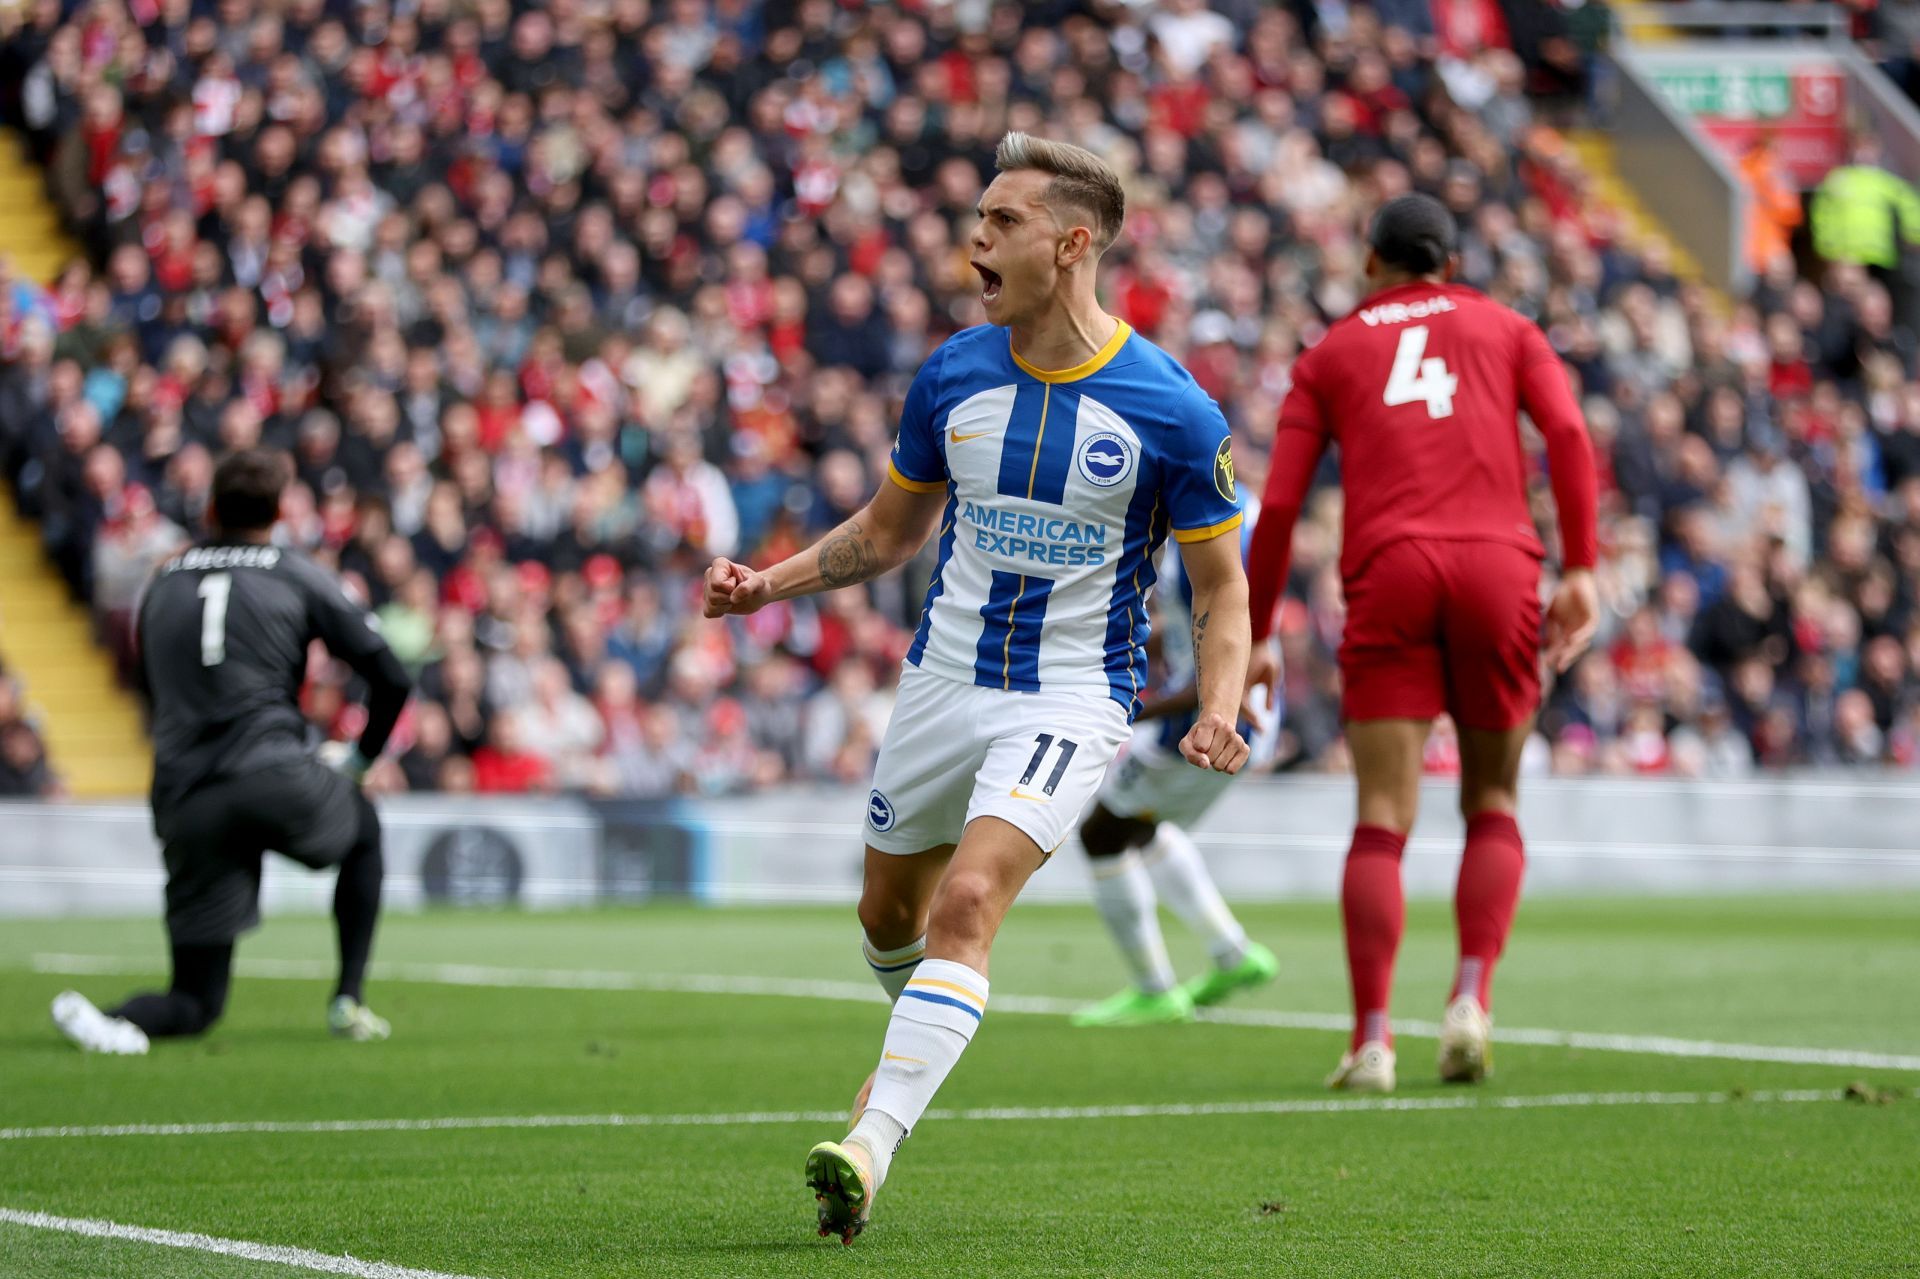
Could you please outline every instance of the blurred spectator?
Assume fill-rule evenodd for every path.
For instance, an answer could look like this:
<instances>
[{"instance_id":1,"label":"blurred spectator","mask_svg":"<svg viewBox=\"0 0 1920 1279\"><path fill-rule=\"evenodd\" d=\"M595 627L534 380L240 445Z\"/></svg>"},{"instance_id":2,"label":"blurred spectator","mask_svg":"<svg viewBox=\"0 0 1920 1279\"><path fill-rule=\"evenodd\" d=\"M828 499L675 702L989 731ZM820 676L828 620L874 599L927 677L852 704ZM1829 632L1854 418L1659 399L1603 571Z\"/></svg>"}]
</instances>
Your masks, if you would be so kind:
<instances>
[{"instance_id":1,"label":"blurred spectator","mask_svg":"<svg viewBox=\"0 0 1920 1279\"><path fill-rule=\"evenodd\" d=\"M17 721L0 727L0 797L52 797L60 791L48 764L42 744L30 724Z\"/></svg>"},{"instance_id":2,"label":"blurred spectator","mask_svg":"<svg viewBox=\"0 0 1920 1279\"><path fill-rule=\"evenodd\" d=\"M33 726L27 719L18 682L0 669L0 798L52 798L62 794L62 788L47 759L44 746Z\"/></svg>"},{"instance_id":3,"label":"blurred spectator","mask_svg":"<svg viewBox=\"0 0 1920 1279\"><path fill-rule=\"evenodd\" d=\"M521 741L527 751L550 765L553 783L561 787L586 788L592 777L591 761L601 745L606 729L593 704L573 690L565 664L549 657L534 668L531 695L515 715Z\"/></svg>"},{"instance_id":4,"label":"blurred spectator","mask_svg":"<svg viewBox=\"0 0 1920 1279\"><path fill-rule=\"evenodd\" d=\"M1815 251L1824 259L1893 271L1899 267L1904 254L1920 243L1920 198L1910 184L1883 167L1881 143L1873 134L1862 134L1853 141L1850 162L1832 169L1816 189L1811 201L1811 227Z\"/></svg>"},{"instance_id":5,"label":"blurred spectator","mask_svg":"<svg viewBox=\"0 0 1920 1279\"><path fill-rule=\"evenodd\" d=\"M481 793L519 793L544 792L552 788L554 772L551 762L528 748L521 730L521 710L503 709L491 718L487 743L472 753L473 789Z\"/></svg>"},{"instance_id":6,"label":"blurred spectator","mask_svg":"<svg viewBox=\"0 0 1920 1279\"><path fill-rule=\"evenodd\" d=\"M1772 131L1764 129L1757 133L1740 160L1740 174L1747 186L1751 202L1746 250L1749 268L1757 274L1766 274L1781 257L1791 255L1791 236L1804 219L1799 193L1789 180L1777 158Z\"/></svg>"},{"instance_id":7,"label":"blurred spectator","mask_svg":"<svg viewBox=\"0 0 1920 1279\"><path fill-rule=\"evenodd\" d=\"M93 607L102 633L121 662L123 671L131 671L134 659L132 611L148 577L158 565L188 544L184 531L160 514L145 486L123 483L124 466L118 453L102 445L89 460L89 470L103 495L102 519L93 541L91 571Z\"/></svg>"}]
</instances>

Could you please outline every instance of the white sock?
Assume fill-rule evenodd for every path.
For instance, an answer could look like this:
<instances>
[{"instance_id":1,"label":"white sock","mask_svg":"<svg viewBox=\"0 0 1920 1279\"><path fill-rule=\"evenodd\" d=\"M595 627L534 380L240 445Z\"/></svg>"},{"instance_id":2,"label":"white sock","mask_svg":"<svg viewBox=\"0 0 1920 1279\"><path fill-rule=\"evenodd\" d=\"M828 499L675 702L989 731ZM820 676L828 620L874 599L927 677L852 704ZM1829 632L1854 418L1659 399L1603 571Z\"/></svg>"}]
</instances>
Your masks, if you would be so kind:
<instances>
[{"instance_id":1,"label":"white sock","mask_svg":"<svg viewBox=\"0 0 1920 1279\"><path fill-rule=\"evenodd\" d=\"M870 940L863 937L863 953L867 963L890 1000L897 1001L903 988L924 956L926 940L924 935L905 946L890 950L877 950Z\"/></svg>"},{"instance_id":2,"label":"white sock","mask_svg":"<svg viewBox=\"0 0 1920 1279\"><path fill-rule=\"evenodd\" d=\"M860 1142L872 1155L872 1183L869 1191L876 1191L885 1180L890 1167L890 1160L907 1134L905 1127L889 1115L869 1107L861 1115L847 1140Z\"/></svg>"},{"instance_id":3,"label":"white sock","mask_svg":"<svg viewBox=\"0 0 1920 1279\"><path fill-rule=\"evenodd\" d=\"M1163 821L1156 828L1154 836L1144 849L1144 860L1159 894L1185 925L1205 942L1216 967L1233 967L1245 957L1248 938L1220 895L1192 839L1178 825Z\"/></svg>"},{"instance_id":4,"label":"white sock","mask_svg":"<svg viewBox=\"0 0 1920 1279\"><path fill-rule=\"evenodd\" d=\"M1138 988L1146 994L1159 994L1171 989L1176 980L1160 927L1152 879L1137 852L1129 850L1117 856L1091 860L1095 905L1131 970Z\"/></svg>"},{"instance_id":5,"label":"white sock","mask_svg":"<svg viewBox=\"0 0 1920 1279\"><path fill-rule=\"evenodd\" d=\"M963 964L946 960L924 959L894 1005L868 1107L854 1130L866 1142L869 1133L879 1134L879 1125L868 1126L867 1117L875 1112L892 1120L901 1131L895 1145L915 1126L977 1030L985 1008L989 989L986 977ZM893 1150L868 1141L876 1157L876 1179L884 1179L882 1166Z\"/></svg>"}]
</instances>

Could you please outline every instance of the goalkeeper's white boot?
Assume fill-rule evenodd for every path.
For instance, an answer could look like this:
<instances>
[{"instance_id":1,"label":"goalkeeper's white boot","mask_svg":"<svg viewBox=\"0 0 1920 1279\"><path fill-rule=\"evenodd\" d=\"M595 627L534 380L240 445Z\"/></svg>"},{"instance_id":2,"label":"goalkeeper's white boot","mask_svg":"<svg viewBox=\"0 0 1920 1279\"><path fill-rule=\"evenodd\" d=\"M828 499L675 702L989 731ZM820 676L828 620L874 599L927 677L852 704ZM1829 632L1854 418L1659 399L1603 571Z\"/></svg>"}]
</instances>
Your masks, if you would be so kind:
<instances>
[{"instance_id":1,"label":"goalkeeper's white boot","mask_svg":"<svg viewBox=\"0 0 1920 1279\"><path fill-rule=\"evenodd\" d=\"M145 1055L149 1049L149 1038L141 1028L122 1018L109 1016L78 992L68 990L56 996L51 1005L52 1019L67 1039L84 1051L116 1055Z\"/></svg>"},{"instance_id":2,"label":"goalkeeper's white boot","mask_svg":"<svg viewBox=\"0 0 1920 1279\"><path fill-rule=\"evenodd\" d=\"M1367 1041L1356 1050L1344 1054L1339 1067L1325 1082L1330 1089L1358 1093L1388 1094L1393 1092L1396 1084L1394 1050L1381 1041Z\"/></svg>"},{"instance_id":3,"label":"goalkeeper's white boot","mask_svg":"<svg viewBox=\"0 0 1920 1279\"><path fill-rule=\"evenodd\" d=\"M358 1001L345 994L335 998L329 1006L327 1019L330 1032L336 1037L358 1042L385 1041L391 1034L390 1024Z\"/></svg>"},{"instance_id":4,"label":"goalkeeper's white boot","mask_svg":"<svg viewBox=\"0 0 1920 1279\"><path fill-rule=\"evenodd\" d=\"M1439 1035L1438 1067L1441 1080L1448 1082L1478 1082L1491 1073L1491 1019L1472 995L1462 995L1449 1003L1444 1014Z\"/></svg>"}]
</instances>

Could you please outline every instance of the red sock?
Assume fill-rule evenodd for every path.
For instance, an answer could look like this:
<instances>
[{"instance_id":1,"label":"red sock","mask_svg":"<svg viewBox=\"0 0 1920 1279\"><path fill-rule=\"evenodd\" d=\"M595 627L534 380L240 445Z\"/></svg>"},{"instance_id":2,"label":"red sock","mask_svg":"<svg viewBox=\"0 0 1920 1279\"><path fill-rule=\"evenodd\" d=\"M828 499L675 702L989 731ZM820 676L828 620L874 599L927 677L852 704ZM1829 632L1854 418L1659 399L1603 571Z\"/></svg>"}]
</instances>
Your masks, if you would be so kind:
<instances>
[{"instance_id":1,"label":"red sock","mask_svg":"<svg viewBox=\"0 0 1920 1279\"><path fill-rule=\"evenodd\" d=\"M1458 877L1455 904L1460 959L1451 998L1472 993L1484 1009L1491 1010L1490 991L1494 967L1503 950L1517 906L1525 860L1523 838L1512 815L1499 812L1482 812L1468 819L1464 853Z\"/></svg>"},{"instance_id":2,"label":"red sock","mask_svg":"<svg viewBox=\"0 0 1920 1279\"><path fill-rule=\"evenodd\" d=\"M1394 964L1404 925L1404 901L1399 864L1407 836L1376 825L1356 826L1345 867L1342 894L1342 910L1355 1016L1350 1048L1356 1051L1363 1042L1374 1039L1392 1044L1388 1010Z\"/></svg>"}]
</instances>

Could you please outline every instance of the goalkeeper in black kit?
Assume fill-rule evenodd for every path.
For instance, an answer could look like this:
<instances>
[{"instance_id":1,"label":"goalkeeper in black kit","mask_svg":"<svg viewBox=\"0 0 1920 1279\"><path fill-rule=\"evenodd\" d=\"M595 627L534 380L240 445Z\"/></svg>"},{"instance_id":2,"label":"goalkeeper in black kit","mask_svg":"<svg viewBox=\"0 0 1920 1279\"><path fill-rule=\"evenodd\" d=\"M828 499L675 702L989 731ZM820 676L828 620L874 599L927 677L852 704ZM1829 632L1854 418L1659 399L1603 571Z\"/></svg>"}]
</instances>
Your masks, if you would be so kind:
<instances>
[{"instance_id":1,"label":"goalkeeper in black kit","mask_svg":"<svg viewBox=\"0 0 1920 1279\"><path fill-rule=\"evenodd\" d=\"M160 567L136 610L141 674L151 699L155 763L151 803L167 871L166 917L173 975L165 993L141 993L104 1013L76 991L58 995L51 1009L58 1028L82 1050L144 1054L151 1039L201 1034L220 1018L227 999L235 940L258 924L262 856L272 850L314 869L338 869L334 902L341 970L326 1020L335 1036L361 1041L387 1038L390 1026L365 1006L363 985L379 911L383 866L380 821L358 783L386 743L411 690L408 676L361 606L347 596L338 580L298 553L273 545L271 536L292 471L287 456L256 448L224 458L213 479L213 535ZM317 638L367 684L367 724L357 746L330 756L313 752L299 700L311 642Z\"/></svg>"}]
</instances>

